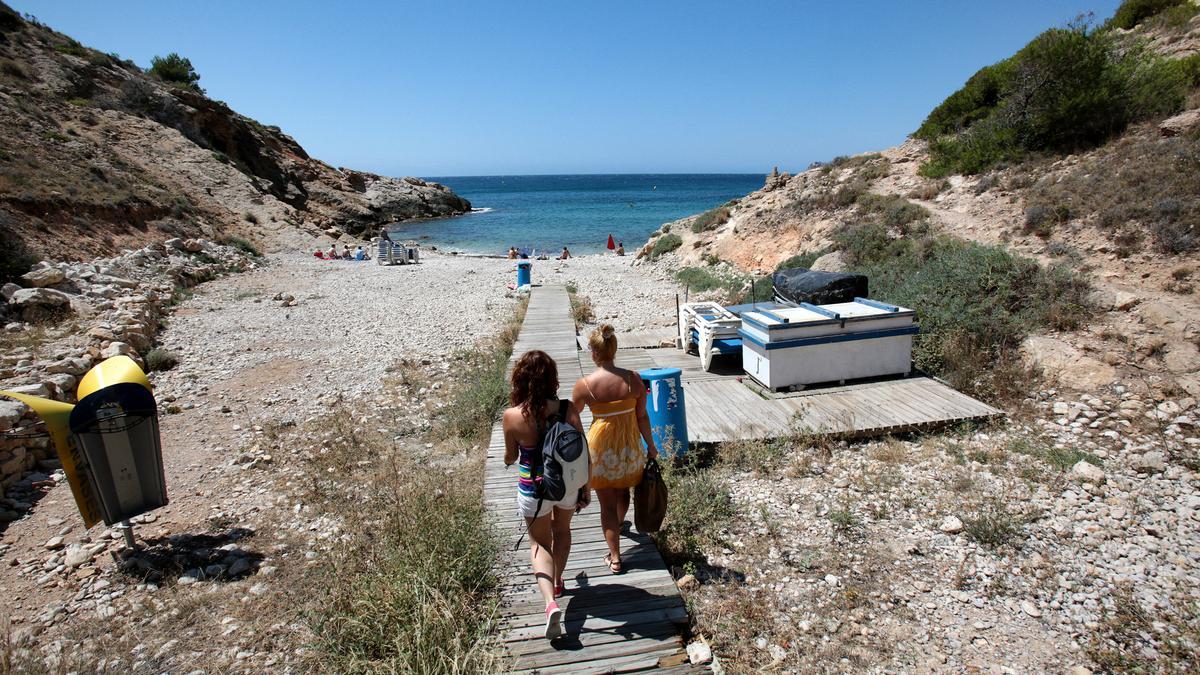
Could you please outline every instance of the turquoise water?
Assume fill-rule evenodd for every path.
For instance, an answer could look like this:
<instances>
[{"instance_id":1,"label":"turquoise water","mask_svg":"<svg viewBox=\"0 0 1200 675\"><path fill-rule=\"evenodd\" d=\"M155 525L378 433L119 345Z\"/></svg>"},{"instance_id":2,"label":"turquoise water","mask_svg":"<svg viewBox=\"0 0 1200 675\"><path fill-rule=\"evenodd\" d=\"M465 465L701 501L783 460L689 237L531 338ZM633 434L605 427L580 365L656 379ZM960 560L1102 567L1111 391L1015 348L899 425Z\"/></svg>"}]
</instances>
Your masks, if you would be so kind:
<instances>
[{"instance_id":1,"label":"turquoise water","mask_svg":"<svg viewBox=\"0 0 1200 675\"><path fill-rule=\"evenodd\" d=\"M665 223L712 208L732 199L761 188L766 174L622 174L618 175L580 175L437 177L430 179L445 184L471 202L476 212L457 217L390 226L398 238L413 239L445 249L476 253L504 254L510 246L544 249L556 253L567 245L574 254L604 251L609 233L631 253L645 242L649 234Z\"/></svg>"}]
</instances>

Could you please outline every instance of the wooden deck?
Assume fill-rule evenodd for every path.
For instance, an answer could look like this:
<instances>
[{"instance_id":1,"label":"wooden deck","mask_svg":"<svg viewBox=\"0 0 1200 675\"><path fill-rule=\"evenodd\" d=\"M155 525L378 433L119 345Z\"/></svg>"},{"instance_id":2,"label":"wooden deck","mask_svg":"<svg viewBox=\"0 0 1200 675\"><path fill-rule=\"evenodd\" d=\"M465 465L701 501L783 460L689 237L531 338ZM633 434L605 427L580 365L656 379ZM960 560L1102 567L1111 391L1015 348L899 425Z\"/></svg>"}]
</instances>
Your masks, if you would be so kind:
<instances>
[{"instance_id":1,"label":"wooden deck","mask_svg":"<svg viewBox=\"0 0 1200 675\"><path fill-rule=\"evenodd\" d=\"M915 376L819 387L793 393L769 392L746 382L737 356L718 357L711 372L702 371L697 357L672 347L618 350L616 365L635 370L654 367L678 367L682 369L689 442L704 443L777 437L796 432L862 437L932 429L965 421L987 419L1004 415L1002 411L963 394L931 377ZM580 358L585 375L595 369L585 354Z\"/></svg>"},{"instance_id":2,"label":"wooden deck","mask_svg":"<svg viewBox=\"0 0 1200 675\"><path fill-rule=\"evenodd\" d=\"M631 672L658 668L690 672L680 631L689 619L674 582L652 540L633 531L623 535L626 574L613 577L601 560L605 551L596 503L573 518L573 550L566 570L567 592L564 598L566 636L552 644L543 638L544 605L534 583L528 560L528 543L513 551L524 522L515 515L515 471L503 466L503 440L499 425L493 429L486 465L484 497L507 543L501 567L505 600L503 642L516 671L550 673ZM777 437L797 432L865 436L917 430L1003 415L1001 411L962 394L936 380L925 377L900 378L819 388L788 394L764 392L743 382L740 359L728 357L717 361L712 373L701 370L698 359L677 349L653 347L666 333L657 330L629 336L629 345L618 351L617 364L635 370L652 367L681 367L690 442L702 442ZM560 397L569 397L575 380L595 368L576 335L566 291L562 286L534 287L527 314L513 352L513 360L532 348L546 351L559 365ZM584 410L585 428L591 416Z\"/></svg>"},{"instance_id":3,"label":"wooden deck","mask_svg":"<svg viewBox=\"0 0 1200 675\"><path fill-rule=\"evenodd\" d=\"M600 528L598 504L594 503L573 519L573 548L564 576L568 590L559 603L564 609L565 636L551 644L542 635L545 618L544 606L529 567L528 540L513 550L524 524L515 511L515 470L503 467L503 435L498 424L493 430L485 470L484 499L501 531L505 545L500 567L504 596L502 640L514 671L548 673L603 673L666 669L672 672L700 672L708 669L689 665L680 631L689 618L674 581L651 539L632 531L623 535L624 575L613 576L601 559L606 550ZM563 287L534 287L526 317L513 352L515 358L532 348L545 351L558 362L561 397L568 397L576 380L581 376L579 352L567 294ZM585 427L591 421L584 415Z\"/></svg>"}]
</instances>

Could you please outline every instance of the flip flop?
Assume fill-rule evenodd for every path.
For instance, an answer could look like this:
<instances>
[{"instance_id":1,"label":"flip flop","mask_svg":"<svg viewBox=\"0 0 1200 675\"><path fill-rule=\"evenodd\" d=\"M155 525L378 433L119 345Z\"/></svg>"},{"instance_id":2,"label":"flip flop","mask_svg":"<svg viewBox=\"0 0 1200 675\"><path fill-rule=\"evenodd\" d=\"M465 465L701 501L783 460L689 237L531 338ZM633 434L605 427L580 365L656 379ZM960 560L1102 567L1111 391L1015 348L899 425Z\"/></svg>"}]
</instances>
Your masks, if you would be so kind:
<instances>
[{"instance_id":1,"label":"flip flop","mask_svg":"<svg viewBox=\"0 0 1200 675\"><path fill-rule=\"evenodd\" d=\"M611 556L611 553L607 553L603 559L609 568L613 575L618 575L624 573L623 567L619 557L614 561Z\"/></svg>"}]
</instances>

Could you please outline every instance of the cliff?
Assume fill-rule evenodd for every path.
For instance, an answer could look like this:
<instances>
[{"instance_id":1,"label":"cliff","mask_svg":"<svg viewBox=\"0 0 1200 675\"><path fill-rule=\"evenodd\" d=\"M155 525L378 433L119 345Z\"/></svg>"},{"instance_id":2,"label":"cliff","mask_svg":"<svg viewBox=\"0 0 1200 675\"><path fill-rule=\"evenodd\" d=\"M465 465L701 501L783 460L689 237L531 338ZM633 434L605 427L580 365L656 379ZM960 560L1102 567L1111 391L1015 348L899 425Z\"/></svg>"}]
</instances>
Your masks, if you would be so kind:
<instances>
[{"instance_id":1,"label":"cliff","mask_svg":"<svg viewBox=\"0 0 1200 675\"><path fill-rule=\"evenodd\" d=\"M309 156L300 144L276 127L263 125L194 90L162 82L130 62L89 48L0 4L0 238L8 255L2 276L12 278L38 257L85 259L176 237L246 238L268 249L304 246L320 236L358 235L391 221L452 215L468 211L471 205L444 186L414 178L394 178L336 168Z\"/></svg>"}]
</instances>

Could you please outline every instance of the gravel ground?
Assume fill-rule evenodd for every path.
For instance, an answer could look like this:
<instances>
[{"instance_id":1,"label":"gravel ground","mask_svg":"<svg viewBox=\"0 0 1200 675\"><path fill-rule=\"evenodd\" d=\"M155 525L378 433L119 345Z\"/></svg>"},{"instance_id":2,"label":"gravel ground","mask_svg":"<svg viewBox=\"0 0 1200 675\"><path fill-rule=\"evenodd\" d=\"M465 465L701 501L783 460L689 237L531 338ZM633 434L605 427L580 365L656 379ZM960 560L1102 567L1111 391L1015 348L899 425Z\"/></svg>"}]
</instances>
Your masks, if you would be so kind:
<instances>
[{"instance_id":1,"label":"gravel ground","mask_svg":"<svg viewBox=\"0 0 1200 675\"><path fill-rule=\"evenodd\" d=\"M506 286L516 280L513 261L426 253L422 265L386 267L372 263L326 262L298 255L273 256L266 267L208 282L176 308L158 339L161 346L180 356L176 368L151 375L163 413L160 420L170 505L137 519L137 535L170 555L169 565L139 564L140 573L121 573L113 560L121 555L120 533L101 527L83 531L66 485L51 487L26 516L10 524L3 537L0 589L17 644L59 653L68 635L78 656L99 649L110 656L128 644L126 667L172 669L183 663L205 662L218 669L269 669L278 662L274 637L236 629L245 618L226 616L210 646L204 626L191 626L183 642L170 642L155 617L177 616L175 609L213 593L247 609L271 595L272 575L318 558L332 532L296 498L297 448L279 447L272 430L326 415L340 398L348 411L392 412L380 385L403 361L432 375L433 385L410 393L403 424L424 427L429 409L440 407L438 378L453 378L460 351L496 334L512 313L518 295ZM564 261L534 261L534 283L574 282L620 330L670 322L676 287L652 266L633 266L631 257L590 256ZM115 640L79 642L80 626L99 619L128 633Z\"/></svg>"}]
</instances>

